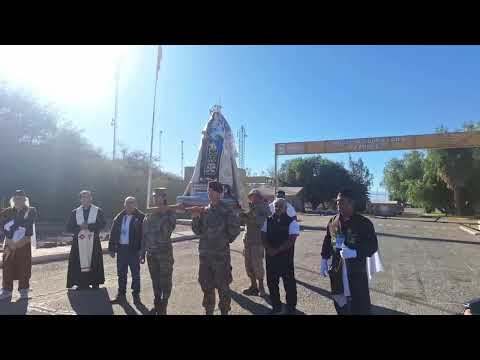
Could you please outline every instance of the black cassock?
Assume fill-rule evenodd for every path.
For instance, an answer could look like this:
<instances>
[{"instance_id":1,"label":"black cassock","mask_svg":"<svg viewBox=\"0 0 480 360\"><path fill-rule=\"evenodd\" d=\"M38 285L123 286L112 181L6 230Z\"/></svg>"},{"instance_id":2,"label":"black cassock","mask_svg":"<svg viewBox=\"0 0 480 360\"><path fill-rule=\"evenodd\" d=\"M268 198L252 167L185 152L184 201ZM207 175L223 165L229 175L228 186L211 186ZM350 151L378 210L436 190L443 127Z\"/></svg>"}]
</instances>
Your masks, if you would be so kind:
<instances>
[{"instance_id":1,"label":"black cassock","mask_svg":"<svg viewBox=\"0 0 480 360\"><path fill-rule=\"evenodd\" d=\"M323 259L328 259L332 256L332 265L329 271L332 291L332 296L344 293L343 285L340 249L336 249L334 244L337 234L343 234L345 239L345 243L348 247L357 251L357 257L345 260L347 267L347 274L351 297L350 314L369 314L371 306L367 268L367 257L371 257L378 249L378 242L373 224L369 219L358 214L354 214L351 219L345 222L337 215L330 220L327 226L327 232L323 243L321 255Z\"/></svg>"},{"instance_id":2,"label":"black cassock","mask_svg":"<svg viewBox=\"0 0 480 360\"><path fill-rule=\"evenodd\" d=\"M77 223L76 218L76 209L73 210L70 216L67 226L67 232L73 233L73 240L69 257L67 280L67 288L71 288L75 285L82 287L86 287L90 285L97 285L105 283L103 260L102 250L99 233L106 225L103 211L99 207L96 222L93 224L89 224L88 227L89 231L94 232L94 236L91 266L91 270L88 272L81 272L80 267L80 261L78 243L78 235L80 231L80 227ZM87 222L90 209L83 209L85 222Z\"/></svg>"}]
</instances>

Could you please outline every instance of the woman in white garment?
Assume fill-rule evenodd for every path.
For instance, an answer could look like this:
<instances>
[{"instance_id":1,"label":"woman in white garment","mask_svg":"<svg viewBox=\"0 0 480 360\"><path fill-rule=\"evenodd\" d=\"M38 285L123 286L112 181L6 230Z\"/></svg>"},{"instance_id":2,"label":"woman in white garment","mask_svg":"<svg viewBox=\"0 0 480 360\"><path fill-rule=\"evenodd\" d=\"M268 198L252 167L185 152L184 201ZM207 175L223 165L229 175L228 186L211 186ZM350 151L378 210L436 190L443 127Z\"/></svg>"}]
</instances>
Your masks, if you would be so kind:
<instances>
[{"instance_id":1,"label":"woman in white garment","mask_svg":"<svg viewBox=\"0 0 480 360\"><path fill-rule=\"evenodd\" d=\"M29 201L23 190L17 190L10 201L10 207L3 210L0 214L0 224L5 235L3 257L3 275L2 288L0 291L0 300L6 300L10 301L12 297L14 280L18 280L18 288L20 295L20 299L28 299L29 293L29 283L31 275L32 262L31 245L31 240L34 235L34 223L37 215L35 207L29 206Z\"/></svg>"}]
</instances>

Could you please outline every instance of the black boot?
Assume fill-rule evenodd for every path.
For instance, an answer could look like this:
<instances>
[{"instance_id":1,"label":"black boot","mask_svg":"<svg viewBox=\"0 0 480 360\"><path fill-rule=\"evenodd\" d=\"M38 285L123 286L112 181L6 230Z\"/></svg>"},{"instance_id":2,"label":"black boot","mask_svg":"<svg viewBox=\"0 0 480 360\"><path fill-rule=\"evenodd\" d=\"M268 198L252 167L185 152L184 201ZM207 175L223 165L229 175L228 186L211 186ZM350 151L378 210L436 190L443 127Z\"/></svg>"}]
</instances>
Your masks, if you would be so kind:
<instances>
[{"instance_id":1,"label":"black boot","mask_svg":"<svg viewBox=\"0 0 480 360\"><path fill-rule=\"evenodd\" d=\"M167 312L168 300L164 300L160 302L158 308L158 315L167 315Z\"/></svg>"},{"instance_id":2,"label":"black boot","mask_svg":"<svg viewBox=\"0 0 480 360\"><path fill-rule=\"evenodd\" d=\"M123 294L119 293L116 297L116 298L110 301L111 304L122 304L126 302L127 301L126 296L127 295Z\"/></svg>"}]
</instances>

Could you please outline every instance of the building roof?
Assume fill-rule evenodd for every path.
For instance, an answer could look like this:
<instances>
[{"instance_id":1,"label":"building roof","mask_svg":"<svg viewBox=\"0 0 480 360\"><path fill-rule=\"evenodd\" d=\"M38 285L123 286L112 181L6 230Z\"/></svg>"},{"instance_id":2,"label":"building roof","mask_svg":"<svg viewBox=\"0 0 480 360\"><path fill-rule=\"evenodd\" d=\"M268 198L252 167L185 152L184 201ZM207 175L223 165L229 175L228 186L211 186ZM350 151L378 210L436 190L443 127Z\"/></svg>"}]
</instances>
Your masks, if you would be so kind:
<instances>
[{"instance_id":1,"label":"building roof","mask_svg":"<svg viewBox=\"0 0 480 360\"><path fill-rule=\"evenodd\" d=\"M254 188L259 189L263 196L275 196L275 190L274 186L270 185L263 184ZM277 191L281 190L285 192L286 196L297 196L303 189L303 187L279 187L278 186Z\"/></svg>"},{"instance_id":2,"label":"building roof","mask_svg":"<svg viewBox=\"0 0 480 360\"><path fill-rule=\"evenodd\" d=\"M245 177L245 182L248 184L266 184L274 182L272 181L274 180L270 177L264 176L249 176Z\"/></svg>"}]
</instances>

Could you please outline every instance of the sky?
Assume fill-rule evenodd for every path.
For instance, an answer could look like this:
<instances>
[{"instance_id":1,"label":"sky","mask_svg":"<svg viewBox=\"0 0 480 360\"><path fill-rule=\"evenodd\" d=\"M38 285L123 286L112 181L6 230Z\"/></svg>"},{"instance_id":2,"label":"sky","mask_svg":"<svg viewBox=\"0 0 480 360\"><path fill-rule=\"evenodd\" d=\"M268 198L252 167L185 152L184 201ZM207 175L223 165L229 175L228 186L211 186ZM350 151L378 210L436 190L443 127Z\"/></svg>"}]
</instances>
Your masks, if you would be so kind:
<instances>
[{"instance_id":1,"label":"sky","mask_svg":"<svg viewBox=\"0 0 480 360\"><path fill-rule=\"evenodd\" d=\"M274 143L281 142L327 140L364 137L410 135L432 133L442 124L450 130L458 130L465 121L480 121L480 46L256 46L164 46L158 85L154 153L159 153L158 134L162 129L162 169L181 174L181 140L184 140L184 165L195 165L202 131L209 117L209 108L220 101L226 118L235 134L242 124L246 129L246 167L259 174L274 166ZM113 132L111 122L114 112L114 73L116 61L122 57L119 93L118 124L120 143L131 150L149 151L155 77L157 46L84 46L22 47L0 46L0 81L5 81L12 86L27 89L44 103L52 103L95 145L111 157ZM389 152L351 153L354 159L361 157L374 175L373 191L382 190L383 167L390 158L402 156L403 151ZM347 163L349 154L327 154L326 158ZM292 157L280 157L282 162Z\"/></svg>"}]
</instances>

